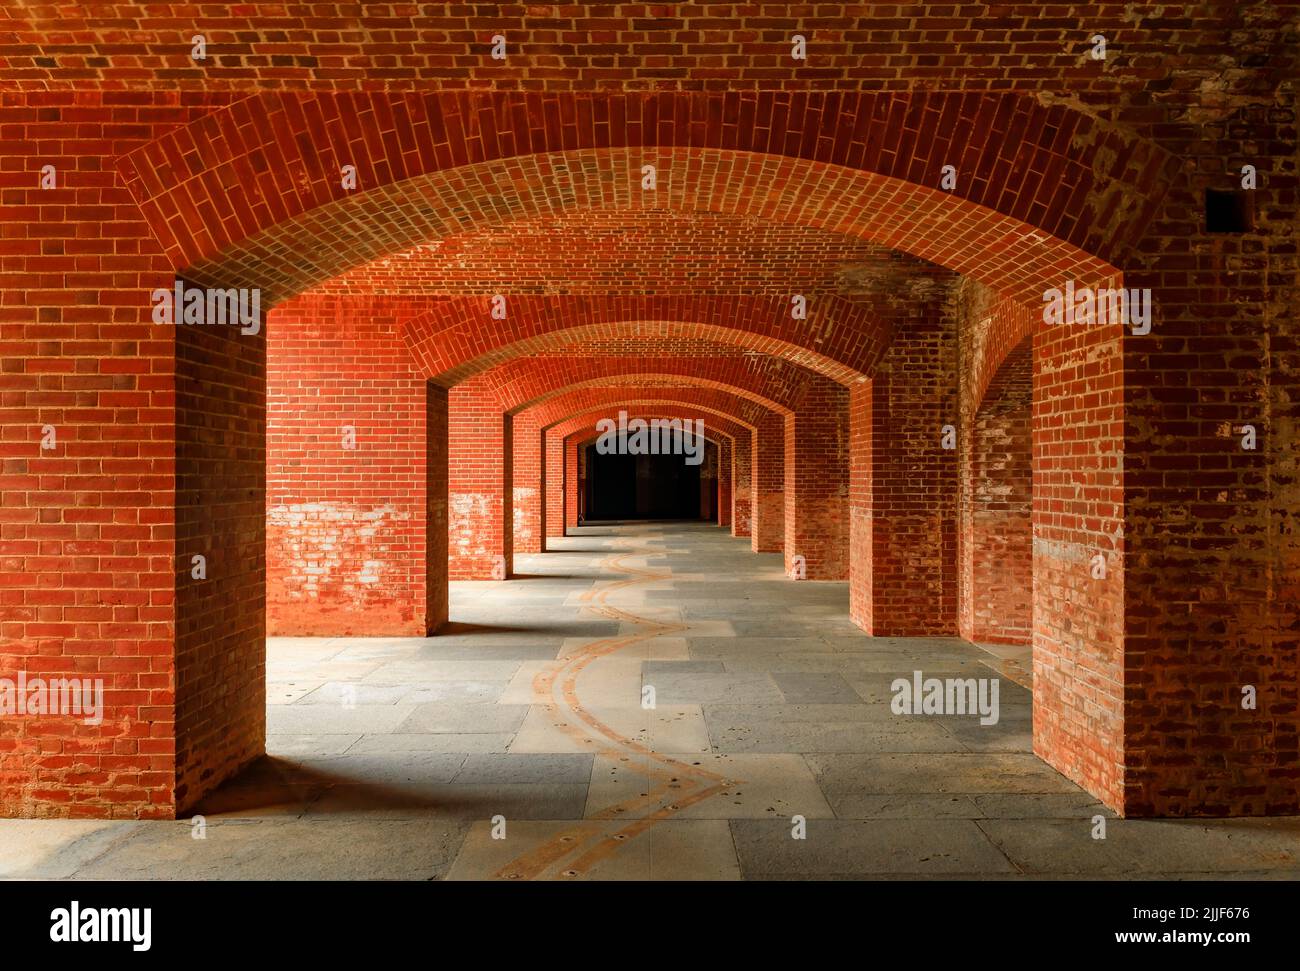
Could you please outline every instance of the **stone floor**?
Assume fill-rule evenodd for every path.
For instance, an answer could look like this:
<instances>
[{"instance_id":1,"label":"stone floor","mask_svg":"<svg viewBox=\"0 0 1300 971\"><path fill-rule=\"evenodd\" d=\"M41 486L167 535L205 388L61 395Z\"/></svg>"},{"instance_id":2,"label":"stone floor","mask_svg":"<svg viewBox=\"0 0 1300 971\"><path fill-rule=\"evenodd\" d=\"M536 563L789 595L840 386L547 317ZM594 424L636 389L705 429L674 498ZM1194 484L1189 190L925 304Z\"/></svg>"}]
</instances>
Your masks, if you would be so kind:
<instances>
[{"instance_id":1,"label":"stone floor","mask_svg":"<svg viewBox=\"0 0 1300 971\"><path fill-rule=\"evenodd\" d=\"M547 554L517 558L518 579L452 585L452 626L437 638L273 638L268 646L268 757L204 801L199 823L0 820L0 876L11 878L787 879L791 878L1300 877L1300 820L1122 821L1030 753L1029 661L1024 651L976 647L958 640L867 638L847 620L847 584L788 581L778 555L754 555L744 541L703 523L586 527ZM999 678L998 724L981 726L978 716L896 715L891 711L892 681L919 669L927 677ZM1105 817L1105 839L1094 839L1095 816Z\"/></svg>"}]
</instances>

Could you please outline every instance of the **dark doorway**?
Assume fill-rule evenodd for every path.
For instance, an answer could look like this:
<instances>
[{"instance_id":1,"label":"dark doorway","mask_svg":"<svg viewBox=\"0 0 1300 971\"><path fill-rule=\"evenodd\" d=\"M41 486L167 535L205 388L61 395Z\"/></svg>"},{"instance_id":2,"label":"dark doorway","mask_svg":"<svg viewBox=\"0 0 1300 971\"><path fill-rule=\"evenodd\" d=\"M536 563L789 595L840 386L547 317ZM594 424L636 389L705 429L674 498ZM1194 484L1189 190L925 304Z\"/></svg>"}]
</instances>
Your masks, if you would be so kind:
<instances>
[{"instance_id":1,"label":"dark doorway","mask_svg":"<svg viewBox=\"0 0 1300 971\"><path fill-rule=\"evenodd\" d=\"M587 445L586 520L697 519L701 513L700 465L688 465L681 455L646 455L600 454L594 445Z\"/></svg>"}]
</instances>

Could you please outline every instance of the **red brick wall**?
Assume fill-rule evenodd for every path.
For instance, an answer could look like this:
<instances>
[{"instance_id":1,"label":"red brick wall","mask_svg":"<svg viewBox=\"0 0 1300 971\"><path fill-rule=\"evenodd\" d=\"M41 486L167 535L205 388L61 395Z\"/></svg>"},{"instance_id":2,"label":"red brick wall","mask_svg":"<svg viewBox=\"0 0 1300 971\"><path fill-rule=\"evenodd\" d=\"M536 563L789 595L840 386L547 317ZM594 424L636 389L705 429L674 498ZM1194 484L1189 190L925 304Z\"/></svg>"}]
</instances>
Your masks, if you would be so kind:
<instances>
[{"instance_id":1,"label":"red brick wall","mask_svg":"<svg viewBox=\"0 0 1300 971\"><path fill-rule=\"evenodd\" d=\"M793 571L795 554L804 557L806 580L846 580L849 572L848 521L848 390L824 381L808 387L799 402L796 415L785 419L784 458L784 547L786 572Z\"/></svg>"},{"instance_id":2,"label":"red brick wall","mask_svg":"<svg viewBox=\"0 0 1300 971\"><path fill-rule=\"evenodd\" d=\"M1039 328L1034 335L1033 461L1034 637L1034 752L1112 806L1124 807L1122 781L1124 757L1122 699L1125 667L1123 621L1125 558L1123 482L1124 451L1122 335L1117 325L1069 325ZM1106 579L1093 580L1090 565L1095 556L1105 558Z\"/></svg>"},{"instance_id":3,"label":"red brick wall","mask_svg":"<svg viewBox=\"0 0 1300 971\"><path fill-rule=\"evenodd\" d=\"M893 341L870 384L854 393L853 418L870 426L854 428L853 490L857 501L866 505L852 512L854 557L850 587L852 617L877 636L943 636L956 634L957 556L957 450L943 447L943 427L957 425L957 318L942 292L917 302L910 319L901 320Z\"/></svg>"},{"instance_id":4,"label":"red brick wall","mask_svg":"<svg viewBox=\"0 0 1300 971\"><path fill-rule=\"evenodd\" d=\"M753 441L756 436L755 431L733 440L732 446L731 507L731 526L732 535L738 537L752 537L752 457Z\"/></svg>"},{"instance_id":5,"label":"red brick wall","mask_svg":"<svg viewBox=\"0 0 1300 971\"><path fill-rule=\"evenodd\" d=\"M578 525L581 499L585 482L585 458L580 451L577 438L570 437L565 440L565 467L564 480L565 514L564 521L566 527Z\"/></svg>"},{"instance_id":6,"label":"red brick wall","mask_svg":"<svg viewBox=\"0 0 1300 971\"><path fill-rule=\"evenodd\" d=\"M176 551L175 729L176 747L175 811L182 814L209 790L264 753L266 689L265 685L266 405L266 319L262 319L255 334L230 326L177 326L176 331ZM193 555L206 557L206 579L193 578Z\"/></svg>"},{"instance_id":7,"label":"red brick wall","mask_svg":"<svg viewBox=\"0 0 1300 971\"><path fill-rule=\"evenodd\" d=\"M1288 7L1258 11L1218 0L1197 5L1194 16L1171 18L1163 8L1116 8L1110 4L1080 3L1041 17L979 5L958 5L938 11L927 6L866 10L858 5L826 5L813 12L801 6L719 6L710 10L706 29L696 6L633 7L493 8L489 14L454 6L422 8L418 21L401 5L377 5L366 10L366 31L340 31L337 19L294 7L251 5L232 8L215 21L205 8L126 7L115 11L114 25L146 48L148 57L113 36L83 30L75 9L17 4L10 18L16 48L0 76L7 84L41 88L83 83L185 89L201 84L224 92L266 88L355 90L373 85L409 91L499 88L543 92L617 88L668 91L719 88L746 95L765 88L800 93L821 88L844 91L924 86L973 92L1061 86L1063 79L1088 102L1107 99L1145 79L1163 90L1179 69L1201 72L1220 69L1217 51L1252 34L1226 36L1228 28L1258 23L1275 32ZM215 25L240 42L199 72L177 40ZM1086 57L1095 31L1122 40L1124 59L1088 71ZM808 35L807 61L791 59L790 36ZM497 32L509 39L506 60L490 58L491 36ZM1249 49L1268 51L1289 39L1264 32ZM953 127L953 117L933 121L940 132Z\"/></svg>"},{"instance_id":8,"label":"red brick wall","mask_svg":"<svg viewBox=\"0 0 1300 971\"><path fill-rule=\"evenodd\" d=\"M981 568L1011 573L1007 582L1025 582L1024 565L998 550L1003 542L1023 550L1024 456L1023 400L1026 384L1032 384L1032 622L1035 753L1111 806L1127 812L1122 783L1127 754L1123 737L1122 692L1125 664L1122 612L1125 575L1122 476L1124 466L1123 385L1119 326L1042 324L1042 307L1016 303L967 281L958 292L961 370L959 452L970 475L961 482L961 622L963 636L991 640L1020 637L1021 619L1005 630L1007 618L1024 617L1024 606L998 592L1002 582L981 583ZM1020 469L1008 487L1017 498L1011 509L999 509L990 524L987 498L998 493L999 483L975 475L989 459ZM994 596L998 630L979 629L979 602ZM1104 557L1106 578L1092 579L1093 558ZM1023 346L1032 333L1032 352Z\"/></svg>"},{"instance_id":9,"label":"red brick wall","mask_svg":"<svg viewBox=\"0 0 1300 971\"><path fill-rule=\"evenodd\" d=\"M176 595L191 540L201 539L193 516L185 514L185 539L178 538L174 500L182 474L186 499L198 499L192 460L178 464L176 450L191 454L197 431L188 415L177 445L176 331L151 322L150 292L174 285L169 263L106 160L136 139L193 117L171 97L142 94L130 98L133 127L125 128L113 99L85 92L7 97L0 107L0 169L5 187L0 213L0 496L0 677L99 677L105 682L105 713L100 726L49 716L0 718L0 816L162 818L174 813L177 773L175 712ZM200 622L185 629L182 651L187 674L193 673L211 638ZM187 741L203 735L201 702L186 709ZM56 189L39 189L40 167L56 166ZM185 380L181 393L187 413L199 392ZM189 748L180 772L188 778L200 756ZM41 450L45 425L55 428L56 448ZM193 361L202 351L191 345L181 356ZM233 765L206 766L223 776ZM234 749L250 734L240 727ZM235 550L235 572L245 568ZM237 353L256 353L250 342Z\"/></svg>"},{"instance_id":10,"label":"red brick wall","mask_svg":"<svg viewBox=\"0 0 1300 971\"><path fill-rule=\"evenodd\" d=\"M959 544L961 551L961 580L959 592L959 626L961 636L977 642L1030 644L1033 630L1032 519L1032 341L1026 338L1003 362L969 424L963 426Z\"/></svg>"},{"instance_id":11,"label":"red brick wall","mask_svg":"<svg viewBox=\"0 0 1300 971\"><path fill-rule=\"evenodd\" d=\"M718 447L712 442L706 441L705 446L704 459L700 466L699 485L699 518L706 521L713 522L717 521L719 485Z\"/></svg>"},{"instance_id":12,"label":"red brick wall","mask_svg":"<svg viewBox=\"0 0 1300 971\"><path fill-rule=\"evenodd\" d=\"M429 633L433 633L449 620L449 598L448 577L450 516L449 503L449 454L445 444L449 439L449 396L447 390L427 381L425 387L425 413L426 417L425 466L426 527L425 542L427 571L425 615Z\"/></svg>"},{"instance_id":13,"label":"red brick wall","mask_svg":"<svg viewBox=\"0 0 1300 971\"><path fill-rule=\"evenodd\" d=\"M959 393L960 427L958 445L961 466L958 547L959 568L958 619L961 636L990 642L1029 643L1033 628L1032 554L1032 394L1033 372L1032 334L1042 327L1041 309L1001 298L972 281L965 281L956 289L959 312Z\"/></svg>"},{"instance_id":14,"label":"red brick wall","mask_svg":"<svg viewBox=\"0 0 1300 971\"><path fill-rule=\"evenodd\" d=\"M721 526L730 526L732 521L732 457L733 451L730 441L725 439L719 441L717 448L718 458L717 522Z\"/></svg>"},{"instance_id":15,"label":"red brick wall","mask_svg":"<svg viewBox=\"0 0 1300 971\"><path fill-rule=\"evenodd\" d=\"M565 444L562 436L554 430L547 430L546 437L545 468L545 532L547 537L561 537L565 535Z\"/></svg>"},{"instance_id":16,"label":"red brick wall","mask_svg":"<svg viewBox=\"0 0 1300 971\"><path fill-rule=\"evenodd\" d=\"M876 629L873 559L874 549L874 512L875 456L873 450L875 423L875 391L872 383L856 384L850 389L849 420L849 521L850 541L849 611L851 620L865 631L872 632Z\"/></svg>"},{"instance_id":17,"label":"red brick wall","mask_svg":"<svg viewBox=\"0 0 1300 971\"><path fill-rule=\"evenodd\" d=\"M751 510L752 522L751 547L754 552L781 552L785 545L785 422L778 414L761 418L756 436L756 445L752 461L752 492Z\"/></svg>"},{"instance_id":18,"label":"red brick wall","mask_svg":"<svg viewBox=\"0 0 1300 971\"><path fill-rule=\"evenodd\" d=\"M514 553L540 553L544 544L544 492L542 482L543 445L540 427L536 421L516 415L509 418L511 425L510 439L513 451L512 466L512 503L511 507L513 546Z\"/></svg>"},{"instance_id":19,"label":"red brick wall","mask_svg":"<svg viewBox=\"0 0 1300 971\"><path fill-rule=\"evenodd\" d=\"M477 580L504 579L513 569L513 539L511 521L513 447L510 420L496 397L473 381L452 388L449 393L448 469L449 483L449 558L448 575L451 580Z\"/></svg>"},{"instance_id":20,"label":"red brick wall","mask_svg":"<svg viewBox=\"0 0 1300 971\"><path fill-rule=\"evenodd\" d=\"M1126 810L1137 815L1300 813L1300 707L1296 694L1300 659L1300 495L1297 475L1297 262L1296 100L1294 88L1251 91L1246 85L1226 91L1212 112L1173 114L1162 134L1182 160L1182 179L1169 194L1125 271L1127 286L1152 288L1157 307L1151 334L1124 340L1125 441L1123 495L1126 585L1117 621L1126 632L1122 716L1126 769L1122 782ZM1246 163L1257 168L1254 231L1221 235L1204 232L1203 199L1206 188L1237 189ZM1258 448L1242 448L1242 427L1256 427ZM1256 688L1257 707L1244 709L1242 688ZM1130 113L1135 124L1154 111Z\"/></svg>"},{"instance_id":21,"label":"red brick wall","mask_svg":"<svg viewBox=\"0 0 1300 971\"><path fill-rule=\"evenodd\" d=\"M396 330L405 305L382 298L302 296L274 308L268 323L267 535L267 622L272 635L423 635L437 622L427 614L427 584L444 571L441 560L428 567L426 468L426 384ZM344 448L343 427L355 430L355 449Z\"/></svg>"}]
</instances>

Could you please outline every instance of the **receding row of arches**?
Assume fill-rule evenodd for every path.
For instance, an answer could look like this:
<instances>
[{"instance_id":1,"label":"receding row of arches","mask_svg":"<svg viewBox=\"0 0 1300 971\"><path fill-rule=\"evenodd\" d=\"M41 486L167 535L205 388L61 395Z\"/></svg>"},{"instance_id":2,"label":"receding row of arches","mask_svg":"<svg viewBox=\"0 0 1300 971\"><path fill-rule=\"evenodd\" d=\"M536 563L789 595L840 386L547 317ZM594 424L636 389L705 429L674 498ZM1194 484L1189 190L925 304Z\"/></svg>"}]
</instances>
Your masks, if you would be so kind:
<instances>
[{"instance_id":1,"label":"receding row of arches","mask_svg":"<svg viewBox=\"0 0 1300 971\"><path fill-rule=\"evenodd\" d=\"M801 154L755 153L686 136L686 144L578 145L420 170L408 156L399 171L361 164L360 193L281 193L278 213L225 239L177 232L168 244L194 282L259 285L277 302L268 323L267 611L271 633L434 634L449 615L448 582L510 577L516 552L540 550L582 514L580 446L597 419L622 408L703 418L719 437L718 504L725 489L728 527L761 551L781 551L788 575L847 582L851 616L869 635L950 635L1035 645L1036 666L1048 675L1040 698L1062 716L1042 718L1035 738L1044 757L1106 798L1117 799L1118 721L1076 716L1069 682L1082 676L1119 689L1120 522L1110 509L1119 486L1118 453L1064 450L1057 439L1064 415L1122 408L1111 373L1122 367L1120 327L1065 332L1037 325L1038 294L1064 276L1095 287L1120 277L1104 257L1075 245L1088 231L1069 227L1063 197L1031 203L998 195L1003 212L926 184ZM666 246L685 254L739 238L756 226L799 227L798 245L734 252L709 278L653 259ZM619 274L570 236L538 234L584 211L617 237L658 242L620 253ZM484 232L520 240L514 256L546 289L510 291L508 272L474 277L472 253ZM230 200L221 175L261 156L246 144L187 188ZM135 182L143 211L160 216L177 191ZM1081 566L1097 554L1115 561L1108 589L1091 587ZM1102 197L1113 188L1077 167L1075 192ZM175 147L159 144L129 160L139 175ZM327 173L331 148L318 146L304 172ZM659 189L645 194L631 175L654 165ZM850 264L823 258L862 238ZM1026 129L1016 152L1041 152ZM354 430L353 449L335 443L342 428Z\"/></svg>"},{"instance_id":2,"label":"receding row of arches","mask_svg":"<svg viewBox=\"0 0 1300 971\"><path fill-rule=\"evenodd\" d=\"M1068 108L1014 95L825 96L721 95L315 95L240 99L120 156L116 168L158 250L142 292L180 277L199 287L259 288L268 316L260 333L177 325L169 334L175 367L175 550L209 550L221 565L201 587L175 573L175 809L182 810L262 751L264 634L428 634L448 618L448 582L508 576L516 549L534 549L576 517L576 448L596 418L621 408L703 419L717 433L732 529L814 580L847 581L850 616L870 636L952 634L1033 641L1039 755L1115 807L1124 803L1123 326L1043 326L1040 294L1067 278L1084 287L1119 283L1126 248L1155 207L1172 166L1150 143ZM485 279L470 256L487 236L516 240L511 256L533 282L513 291L508 268ZM585 249L572 225L590 216L610 239L656 240L643 248ZM926 139L888 120L911 102ZM938 187L947 152L961 175L953 191ZM1111 563L1106 583L1095 583L1086 566L1097 555ZM1015 574L997 572L1028 548L1029 564ZM1014 583L1018 597L992 601L988 590ZM356 189L340 186L338 169L355 166ZM656 189L641 188L644 166L656 168ZM1017 524L1017 536L994 536L1001 519ZM765 245L742 245L763 226Z\"/></svg>"}]
</instances>

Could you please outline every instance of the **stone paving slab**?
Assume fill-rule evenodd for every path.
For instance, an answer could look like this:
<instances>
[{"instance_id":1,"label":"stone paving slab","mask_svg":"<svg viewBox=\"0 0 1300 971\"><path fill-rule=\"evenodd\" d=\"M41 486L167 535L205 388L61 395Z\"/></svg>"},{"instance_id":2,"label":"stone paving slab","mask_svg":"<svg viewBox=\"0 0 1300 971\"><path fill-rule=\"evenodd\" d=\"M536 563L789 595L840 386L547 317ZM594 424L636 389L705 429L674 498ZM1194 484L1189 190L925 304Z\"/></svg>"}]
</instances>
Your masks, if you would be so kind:
<instances>
[{"instance_id":1,"label":"stone paving slab","mask_svg":"<svg viewBox=\"0 0 1300 971\"><path fill-rule=\"evenodd\" d=\"M657 702L661 704L696 704L751 703L758 704L782 701L782 694L768 674L745 674L698 672L673 673L663 672L651 676L643 675L643 684L654 687Z\"/></svg>"},{"instance_id":2,"label":"stone paving slab","mask_svg":"<svg viewBox=\"0 0 1300 971\"><path fill-rule=\"evenodd\" d=\"M487 821L473 824L448 879L455 880L509 879L522 871L510 864L566 837L573 849L570 855L541 870L534 878L581 881L592 880L738 880L740 873L729 830L724 820L674 820L662 822L633 836L626 835L627 824L617 821L570 820L549 822L523 820L506 826L506 839L492 839L492 827ZM574 866L590 854L593 859L579 870ZM616 842L617 852L604 852L604 847Z\"/></svg>"},{"instance_id":3,"label":"stone paving slab","mask_svg":"<svg viewBox=\"0 0 1300 971\"><path fill-rule=\"evenodd\" d=\"M400 734L418 734L443 732L456 733L485 732L491 733L512 732L519 729L528 713L528 706L469 703L451 703L439 702L409 707L409 714L391 730Z\"/></svg>"},{"instance_id":4,"label":"stone paving slab","mask_svg":"<svg viewBox=\"0 0 1300 971\"><path fill-rule=\"evenodd\" d=\"M415 682L455 681L493 681L508 682L523 662L518 660L427 660L409 659L380 664L362 678L365 683L376 684L407 684Z\"/></svg>"},{"instance_id":5,"label":"stone paving slab","mask_svg":"<svg viewBox=\"0 0 1300 971\"><path fill-rule=\"evenodd\" d=\"M859 697L842 675L831 672L791 672L782 671L770 673L785 702L793 704L808 703L845 704L859 701Z\"/></svg>"},{"instance_id":6,"label":"stone paving slab","mask_svg":"<svg viewBox=\"0 0 1300 971\"><path fill-rule=\"evenodd\" d=\"M1106 820L1105 839L1093 838L1094 824L1090 816L1073 819L985 819L979 824L1001 851L1026 872L1112 874L1176 871L1212 874L1242 869L1287 871L1300 879L1300 821L1293 818L1220 820L1207 823L1187 820Z\"/></svg>"},{"instance_id":7,"label":"stone paving slab","mask_svg":"<svg viewBox=\"0 0 1300 971\"><path fill-rule=\"evenodd\" d=\"M584 783L470 784L453 782L397 787L342 785L325 790L307 806L302 819L332 818L362 821L376 819L427 819L471 821L489 820L498 815L511 819L555 819L578 818L586 805L588 786Z\"/></svg>"},{"instance_id":8,"label":"stone paving slab","mask_svg":"<svg viewBox=\"0 0 1300 971\"><path fill-rule=\"evenodd\" d=\"M77 868L76 878L130 880L315 880L326 879L421 880L444 878L464 840L467 825L444 820L379 821L323 821L307 825L294 820L269 820L208 823L204 840L195 840L189 823L153 824L142 826L94 860Z\"/></svg>"},{"instance_id":9,"label":"stone paving slab","mask_svg":"<svg viewBox=\"0 0 1300 971\"><path fill-rule=\"evenodd\" d=\"M732 820L730 824L744 877L777 874L815 879L834 874L893 876L901 874L984 876L990 874L1013 873L1017 871L973 821L954 819L905 820L901 819L842 820L807 820L807 839L793 839L790 822L779 820Z\"/></svg>"},{"instance_id":10,"label":"stone paving slab","mask_svg":"<svg viewBox=\"0 0 1300 971\"><path fill-rule=\"evenodd\" d=\"M651 711L635 707L585 709L586 713L624 738L659 752L676 753L704 753L710 751L710 741L702 710L698 705L661 705ZM513 753L534 753L597 752L610 747L605 736L580 718L552 707L533 706L508 749Z\"/></svg>"},{"instance_id":11,"label":"stone paving slab","mask_svg":"<svg viewBox=\"0 0 1300 971\"><path fill-rule=\"evenodd\" d=\"M598 818L616 813L623 819L651 815L664 807L672 808L673 818L702 818L717 819L790 817L798 813L809 818L834 815L811 773L800 756L788 754L712 754L680 757L667 767L653 757L625 760L599 755L594 765L586 816ZM704 791L718 788L718 794L693 802ZM708 776L691 775L694 768Z\"/></svg>"},{"instance_id":12,"label":"stone paving slab","mask_svg":"<svg viewBox=\"0 0 1300 971\"><path fill-rule=\"evenodd\" d=\"M292 704L269 706L267 717L267 734L290 734L307 735L330 734L361 734L394 731L417 710L417 706L389 704L375 705L357 705L353 709L340 706Z\"/></svg>"},{"instance_id":13,"label":"stone paving slab","mask_svg":"<svg viewBox=\"0 0 1300 971\"><path fill-rule=\"evenodd\" d=\"M820 784L828 790L853 790L878 793L971 793L1004 792L1048 793L1053 792L1078 793L1079 788L1030 753L887 753L883 754L814 754L806 757Z\"/></svg>"},{"instance_id":14,"label":"stone paving slab","mask_svg":"<svg viewBox=\"0 0 1300 971\"><path fill-rule=\"evenodd\" d=\"M762 752L829 753L944 752L965 750L937 723L927 723L917 726L906 726L890 721L852 721L834 722L797 721L785 723L777 721L754 721L724 722L706 712L710 740L715 750L721 752Z\"/></svg>"},{"instance_id":15,"label":"stone paving slab","mask_svg":"<svg viewBox=\"0 0 1300 971\"><path fill-rule=\"evenodd\" d=\"M361 736L349 750L355 754L372 753L435 752L473 754L505 752L514 736L514 732L448 733L381 734Z\"/></svg>"},{"instance_id":16,"label":"stone paving slab","mask_svg":"<svg viewBox=\"0 0 1300 971\"><path fill-rule=\"evenodd\" d=\"M66 879L143 828L156 824L140 822L45 819L0 819L0 879Z\"/></svg>"}]
</instances>

